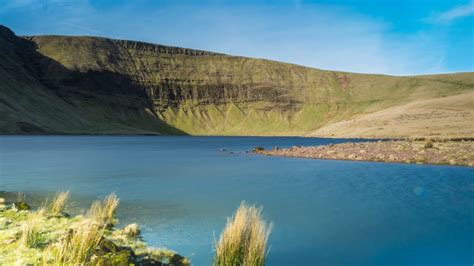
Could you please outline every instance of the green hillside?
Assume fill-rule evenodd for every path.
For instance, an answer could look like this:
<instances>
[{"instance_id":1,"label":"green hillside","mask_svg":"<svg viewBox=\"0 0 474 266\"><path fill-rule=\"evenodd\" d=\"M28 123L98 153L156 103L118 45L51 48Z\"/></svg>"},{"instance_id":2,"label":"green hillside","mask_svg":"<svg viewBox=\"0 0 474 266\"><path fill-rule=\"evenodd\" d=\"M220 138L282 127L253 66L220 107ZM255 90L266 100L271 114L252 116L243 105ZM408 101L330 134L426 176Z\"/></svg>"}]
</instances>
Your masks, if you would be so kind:
<instances>
[{"instance_id":1,"label":"green hillside","mask_svg":"<svg viewBox=\"0 0 474 266\"><path fill-rule=\"evenodd\" d=\"M215 135L306 135L337 122L346 120L358 115L371 113L423 99L432 99L474 92L474 73L468 73L407 77L358 74L320 70L290 64L145 43L92 37L41 36L18 37L6 27L0 27L0 112L3 118L0 122L0 132L5 134L32 133L123 134L145 134L149 133Z\"/></svg>"}]
</instances>

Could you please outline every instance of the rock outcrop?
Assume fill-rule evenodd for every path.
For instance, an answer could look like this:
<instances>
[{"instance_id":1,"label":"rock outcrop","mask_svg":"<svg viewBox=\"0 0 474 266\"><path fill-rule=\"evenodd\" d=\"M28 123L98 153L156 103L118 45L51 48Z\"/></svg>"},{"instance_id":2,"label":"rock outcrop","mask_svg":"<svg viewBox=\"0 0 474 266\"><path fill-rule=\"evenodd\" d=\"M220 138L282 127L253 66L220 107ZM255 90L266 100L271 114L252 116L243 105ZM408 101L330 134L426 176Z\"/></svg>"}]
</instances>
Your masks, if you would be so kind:
<instances>
[{"instance_id":1,"label":"rock outcrop","mask_svg":"<svg viewBox=\"0 0 474 266\"><path fill-rule=\"evenodd\" d=\"M190 134L213 135L306 135L328 125L350 119L356 115L370 113L409 103L418 99L433 99L472 92L474 88L474 73L466 73L447 75L400 77L358 74L321 70L266 60L232 56L217 53L138 42L91 37L43 36L18 37L6 27L0 27L0 112L5 118L0 124L0 133L47 134L51 133L80 134Z\"/></svg>"}]
</instances>

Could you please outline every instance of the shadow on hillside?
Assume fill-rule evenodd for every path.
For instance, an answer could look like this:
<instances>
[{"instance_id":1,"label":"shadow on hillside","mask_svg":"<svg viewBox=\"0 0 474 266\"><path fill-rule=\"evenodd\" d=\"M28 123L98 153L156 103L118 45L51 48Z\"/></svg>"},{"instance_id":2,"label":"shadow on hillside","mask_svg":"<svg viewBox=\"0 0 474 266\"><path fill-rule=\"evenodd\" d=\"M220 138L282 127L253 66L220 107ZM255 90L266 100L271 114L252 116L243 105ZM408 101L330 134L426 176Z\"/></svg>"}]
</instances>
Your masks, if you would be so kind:
<instances>
[{"instance_id":1,"label":"shadow on hillside","mask_svg":"<svg viewBox=\"0 0 474 266\"><path fill-rule=\"evenodd\" d=\"M66 103L82 114L91 116L98 121L114 125L118 124L123 126L117 133L129 133L122 130L130 128L130 134L143 132L167 134L186 135L186 133L168 124L156 115L153 101L144 88L132 80L129 76L110 71L78 70L72 70L67 68L59 62L38 52L36 43L26 38L17 37L7 28L0 26L0 36L12 45L15 54L22 59L22 67L38 81ZM25 134L44 134L50 132L41 126L19 120L16 126Z\"/></svg>"}]
</instances>

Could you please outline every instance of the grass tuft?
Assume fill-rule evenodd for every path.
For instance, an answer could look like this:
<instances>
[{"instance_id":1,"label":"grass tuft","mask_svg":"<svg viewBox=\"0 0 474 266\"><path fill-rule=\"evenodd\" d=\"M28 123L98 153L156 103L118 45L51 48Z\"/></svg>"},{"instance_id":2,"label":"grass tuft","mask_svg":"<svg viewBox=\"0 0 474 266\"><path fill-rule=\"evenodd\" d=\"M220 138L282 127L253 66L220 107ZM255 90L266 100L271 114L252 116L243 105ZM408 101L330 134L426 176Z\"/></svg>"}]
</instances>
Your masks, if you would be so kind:
<instances>
[{"instance_id":1,"label":"grass tuft","mask_svg":"<svg viewBox=\"0 0 474 266\"><path fill-rule=\"evenodd\" d=\"M103 202L97 201L93 202L86 216L91 219L101 224L108 225L112 225L116 224L115 214L119 204L119 200L117 196L113 193L104 198Z\"/></svg>"},{"instance_id":2,"label":"grass tuft","mask_svg":"<svg viewBox=\"0 0 474 266\"><path fill-rule=\"evenodd\" d=\"M65 191L67 192L58 192L52 202L50 207L50 211L52 215L60 215L64 210L66 204L69 197L69 191Z\"/></svg>"},{"instance_id":3,"label":"grass tuft","mask_svg":"<svg viewBox=\"0 0 474 266\"><path fill-rule=\"evenodd\" d=\"M140 234L140 230L137 224L135 223L134 223L126 226L123 230L124 233L127 237L132 238L137 238Z\"/></svg>"},{"instance_id":4,"label":"grass tuft","mask_svg":"<svg viewBox=\"0 0 474 266\"><path fill-rule=\"evenodd\" d=\"M215 249L214 266L235 266L239 265L250 266L261 266L265 264L266 252L266 246L272 227L271 223L264 221L261 214L262 209L255 206L247 206L243 201L232 218L228 218L227 223L219 239L215 244Z\"/></svg>"},{"instance_id":5,"label":"grass tuft","mask_svg":"<svg viewBox=\"0 0 474 266\"><path fill-rule=\"evenodd\" d=\"M24 222L21 226L21 233L20 237L19 242L22 247L31 248L37 247L40 246L43 240L40 230L39 222L35 219L29 219Z\"/></svg>"},{"instance_id":6,"label":"grass tuft","mask_svg":"<svg viewBox=\"0 0 474 266\"><path fill-rule=\"evenodd\" d=\"M46 264L55 263L68 265L73 264L80 264L89 261L94 251L99 245L104 233L104 227L91 220L86 220L76 223L59 242L51 244L43 250L43 263Z\"/></svg>"}]
</instances>

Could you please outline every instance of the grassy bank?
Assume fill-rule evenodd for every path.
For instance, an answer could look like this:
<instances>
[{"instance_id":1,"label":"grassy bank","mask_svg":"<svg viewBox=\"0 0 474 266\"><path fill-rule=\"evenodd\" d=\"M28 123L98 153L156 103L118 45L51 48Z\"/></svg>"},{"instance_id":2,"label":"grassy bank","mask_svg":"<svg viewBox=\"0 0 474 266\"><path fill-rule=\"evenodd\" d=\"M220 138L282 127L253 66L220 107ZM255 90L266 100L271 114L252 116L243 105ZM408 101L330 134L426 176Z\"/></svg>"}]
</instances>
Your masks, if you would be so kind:
<instances>
[{"instance_id":1,"label":"grassy bank","mask_svg":"<svg viewBox=\"0 0 474 266\"><path fill-rule=\"evenodd\" d=\"M0 197L0 261L2 265L135 265L165 265L183 266L191 264L190 260L168 249L148 247L140 236L140 230L137 224L130 224L122 228L116 228L117 221L115 214L120 201L114 193L101 200L93 202L88 210L84 214L72 217L65 211L70 192L61 192L35 210L32 210L21 193L13 203L6 202L4 198ZM213 265L218 266L260 266L265 265L267 250L266 246L272 225L263 220L260 208L242 203L233 216L229 217L222 233L214 245L216 253L214 259Z\"/></svg>"},{"instance_id":2,"label":"grassy bank","mask_svg":"<svg viewBox=\"0 0 474 266\"><path fill-rule=\"evenodd\" d=\"M115 195L111 194L102 201L93 202L87 213L73 217L64 212L69 192L57 193L54 200L33 211L21 196L16 203L0 205L0 262L7 265L27 265L31 264L38 265L73 265L78 264L101 265L190 265L189 260L169 250L149 247L140 239L140 230L135 223L122 228L115 228L116 221L115 214L119 201Z\"/></svg>"}]
</instances>

